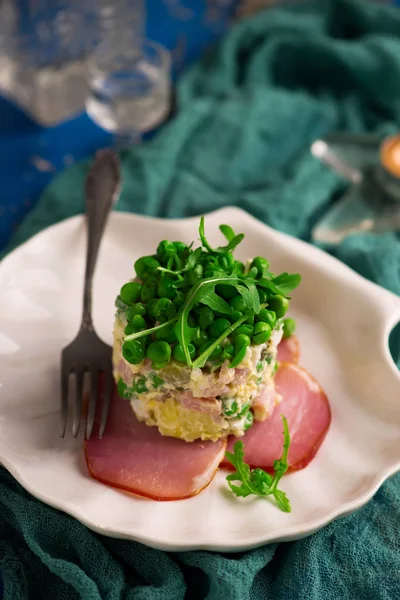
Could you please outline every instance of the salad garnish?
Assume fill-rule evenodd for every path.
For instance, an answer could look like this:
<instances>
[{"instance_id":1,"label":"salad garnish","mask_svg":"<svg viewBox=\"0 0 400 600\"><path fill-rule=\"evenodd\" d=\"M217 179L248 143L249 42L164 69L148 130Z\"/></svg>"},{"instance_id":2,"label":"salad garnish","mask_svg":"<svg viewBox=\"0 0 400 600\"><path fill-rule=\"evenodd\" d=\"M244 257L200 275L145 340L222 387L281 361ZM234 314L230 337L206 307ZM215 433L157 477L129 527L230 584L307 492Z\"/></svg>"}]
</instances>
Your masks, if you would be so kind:
<instances>
[{"instance_id":1,"label":"salad garnish","mask_svg":"<svg viewBox=\"0 0 400 600\"><path fill-rule=\"evenodd\" d=\"M203 216L199 227L200 247L193 249L193 243L189 246L181 242L161 241L155 255L140 257L134 264L138 280L126 283L122 288L116 302L117 311L125 316L127 323L124 333L122 352L125 359L132 364L138 364L146 357L151 360L153 369L157 370L165 367L172 358L192 368L203 368L208 361L215 366L228 360L231 367L235 367L243 360L250 345L264 344L268 341L277 322L281 323L289 305L289 294L300 282L300 275L284 273L276 275L270 271L268 261L262 257L257 257L245 264L234 258L233 251L243 241L244 233L236 234L229 225L221 225L220 229L228 243L214 249L206 239Z\"/></svg>"},{"instance_id":2,"label":"salad garnish","mask_svg":"<svg viewBox=\"0 0 400 600\"><path fill-rule=\"evenodd\" d=\"M274 462L274 474L272 475L259 468L251 469L249 465L244 462L244 445L242 441L236 441L234 445L234 453L226 452L226 457L236 470L235 472L230 474L226 477L229 487L236 496L243 497L254 495L264 497L269 496L273 496L278 507L285 512L291 512L291 506L289 500L284 492L277 487L280 480L288 469L288 453L290 445L290 436L286 418L282 414L284 439L282 457ZM240 486L232 482L241 482Z\"/></svg>"}]
</instances>

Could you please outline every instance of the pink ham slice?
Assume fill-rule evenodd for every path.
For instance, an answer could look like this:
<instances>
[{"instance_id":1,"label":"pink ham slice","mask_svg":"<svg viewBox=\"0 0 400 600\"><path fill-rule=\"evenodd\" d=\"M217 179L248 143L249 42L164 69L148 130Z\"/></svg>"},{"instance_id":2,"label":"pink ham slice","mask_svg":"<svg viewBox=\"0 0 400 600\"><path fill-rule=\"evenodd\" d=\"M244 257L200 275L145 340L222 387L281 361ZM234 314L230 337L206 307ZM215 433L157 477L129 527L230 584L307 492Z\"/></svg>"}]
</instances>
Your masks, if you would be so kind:
<instances>
[{"instance_id":1,"label":"pink ham slice","mask_svg":"<svg viewBox=\"0 0 400 600\"><path fill-rule=\"evenodd\" d=\"M293 335L288 338L284 339L279 343L278 347L277 360L281 363L285 362L298 364L300 355L300 345L298 337L295 335Z\"/></svg>"},{"instance_id":2,"label":"pink ham slice","mask_svg":"<svg viewBox=\"0 0 400 600\"><path fill-rule=\"evenodd\" d=\"M304 369L294 364L285 363L280 365L275 379L277 392L282 395L282 402L276 406L271 417L262 422L256 422L242 438L245 448L245 460L252 468L259 467L267 470L272 468L275 460L282 455L283 437L282 414L287 418L291 440L291 444L288 457L290 470L298 470L306 467L318 450L325 436L331 422L331 413L328 400L324 392L319 385ZM228 440L227 450L232 452L234 443L238 439L232 436ZM230 464L224 461L221 466L232 468Z\"/></svg>"},{"instance_id":3,"label":"pink ham slice","mask_svg":"<svg viewBox=\"0 0 400 600\"><path fill-rule=\"evenodd\" d=\"M97 438L98 422L95 423L94 433L89 441L85 441L85 455L89 473L95 479L113 487L157 500L174 500L187 498L197 494L208 485L213 478L225 453L226 441L210 442L197 441L188 443L182 440L162 436L156 427L149 427L137 420L128 401L120 398L114 387L106 430L102 439Z\"/></svg>"}]
</instances>

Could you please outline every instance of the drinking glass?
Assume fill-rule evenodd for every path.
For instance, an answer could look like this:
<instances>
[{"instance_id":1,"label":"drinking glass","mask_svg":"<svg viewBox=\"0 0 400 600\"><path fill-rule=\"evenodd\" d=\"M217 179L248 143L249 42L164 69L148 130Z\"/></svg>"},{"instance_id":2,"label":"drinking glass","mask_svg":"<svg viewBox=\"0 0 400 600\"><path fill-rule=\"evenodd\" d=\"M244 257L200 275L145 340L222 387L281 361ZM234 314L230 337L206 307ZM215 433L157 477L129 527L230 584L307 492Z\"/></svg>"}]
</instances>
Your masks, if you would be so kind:
<instances>
[{"instance_id":1,"label":"drinking glass","mask_svg":"<svg viewBox=\"0 0 400 600\"><path fill-rule=\"evenodd\" d=\"M86 101L86 110L91 119L102 128L114 134L117 147L127 147L138 142L143 134L164 121L170 111L171 83L171 57L169 51L159 44L147 39L138 39L129 31L122 32L117 36L112 36L96 48L89 62L89 94Z\"/></svg>"},{"instance_id":2,"label":"drinking glass","mask_svg":"<svg viewBox=\"0 0 400 600\"><path fill-rule=\"evenodd\" d=\"M142 37L145 18L144 0L60 0L0 0L0 67L1 71L0 88L1 92L19 105L43 126L53 126L84 110L87 93L87 61L94 48L123 27L130 30L133 37L138 40Z\"/></svg>"}]
</instances>

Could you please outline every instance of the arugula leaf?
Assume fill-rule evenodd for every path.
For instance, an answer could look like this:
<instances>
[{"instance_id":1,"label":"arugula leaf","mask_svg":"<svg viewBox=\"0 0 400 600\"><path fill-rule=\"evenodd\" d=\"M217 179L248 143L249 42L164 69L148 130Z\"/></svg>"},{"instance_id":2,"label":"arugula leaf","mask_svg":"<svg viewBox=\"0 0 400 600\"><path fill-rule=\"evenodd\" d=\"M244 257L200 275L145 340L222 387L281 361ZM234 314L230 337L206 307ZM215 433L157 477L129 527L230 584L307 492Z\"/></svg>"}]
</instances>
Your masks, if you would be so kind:
<instances>
[{"instance_id":1,"label":"arugula leaf","mask_svg":"<svg viewBox=\"0 0 400 600\"><path fill-rule=\"evenodd\" d=\"M232 252L241 242L245 236L243 233L235 235L233 229L227 225L221 225L220 229L227 239L229 243L225 246L221 246L215 249L211 247L205 235L204 218L205 217L201 217L199 228L199 234L202 245L208 252L213 253Z\"/></svg>"},{"instance_id":2,"label":"arugula leaf","mask_svg":"<svg viewBox=\"0 0 400 600\"><path fill-rule=\"evenodd\" d=\"M204 220L204 216L202 216L200 220L199 230L199 234L202 245L207 250L212 253L215 252L214 250L209 244L206 238L205 233Z\"/></svg>"},{"instance_id":3,"label":"arugula leaf","mask_svg":"<svg viewBox=\"0 0 400 600\"><path fill-rule=\"evenodd\" d=\"M189 254L186 263L184 267L180 269L174 270L171 269L172 261L179 260L179 257L176 255L170 258L168 262L167 268L161 267L162 266L156 267L158 271L175 275L179 276L183 273L188 271L194 268L197 264L202 253L201 246Z\"/></svg>"},{"instance_id":4,"label":"arugula leaf","mask_svg":"<svg viewBox=\"0 0 400 600\"><path fill-rule=\"evenodd\" d=\"M279 289L280 294L285 295L285 296L298 286L301 280L300 274L289 274L285 272L276 277L272 280L274 285Z\"/></svg>"},{"instance_id":5,"label":"arugula leaf","mask_svg":"<svg viewBox=\"0 0 400 600\"><path fill-rule=\"evenodd\" d=\"M174 327L174 331L177 337L179 343L185 350L185 343L190 343L195 338L197 330L197 328L190 327L187 323L186 325L185 332L185 337L182 337L182 330L180 326L180 322L178 321Z\"/></svg>"},{"instance_id":6,"label":"arugula leaf","mask_svg":"<svg viewBox=\"0 0 400 600\"><path fill-rule=\"evenodd\" d=\"M200 355L193 363L192 368L202 368L205 364L210 356L217 346L251 315L251 313L246 313L235 322L231 325ZM244 351L246 351L246 347L243 347ZM230 365L233 366L233 361Z\"/></svg>"},{"instance_id":7,"label":"arugula leaf","mask_svg":"<svg viewBox=\"0 0 400 600\"><path fill-rule=\"evenodd\" d=\"M246 286L242 285L238 285L236 289L242 297L248 310L252 310L253 308L253 296L251 291Z\"/></svg>"},{"instance_id":8,"label":"arugula leaf","mask_svg":"<svg viewBox=\"0 0 400 600\"><path fill-rule=\"evenodd\" d=\"M275 294L279 294L283 296L287 296L293 290L298 286L301 280L301 276L297 273L290 275L287 273L282 273L276 277L272 279L260 279L256 284L262 287L269 288Z\"/></svg>"},{"instance_id":9,"label":"arugula leaf","mask_svg":"<svg viewBox=\"0 0 400 600\"><path fill-rule=\"evenodd\" d=\"M244 234L239 234L229 241L228 245L222 247L218 247L216 251L219 252L231 252L241 243L245 236Z\"/></svg>"},{"instance_id":10,"label":"arugula leaf","mask_svg":"<svg viewBox=\"0 0 400 600\"><path fill-rule=\"evenodd\" d=\"M291 505L285 493L277 488L278 483L288 468L287 458L290 445L290 436L286 419L282 414L284 441L282 455L280 459L275 461L274 466L274 476L267 473L261 469L255 469L251 470L248 464L244 462L244 445L242 441L236 441L234 445L234 453L226 452L226 457L229 461L235 467L236 471L226 477L229 486L231 490L236 496L245 497L253 494L262 497L273 496L278 507L285 512L291 512ZM231 482L241 482L240 486Z\"/></svg>"},{"instance_id":11,"label":"arugula leaf","mask_svg":"<svg viewBox=\"0 0 400 600\"><path fill-rule=\"evenodd\" d=\"M210 291L214 292L216 285L221 283L236 286L240 280L234 277L226 276L224 277L215 277L201 280L190 289L184 305L178 315L178 319L177 335L184 351L186 360L189 367L192 367L192 362L188 348L188 343L190 342L188 334L189 327L187 321L190 311L196 303L201 303L202 299L208 296Z\"/></svg>"},{"instance_id":12,"label":"arugula leaf","mask_svg":"<svg viewBox=\"0 0 400 600\"><path fill-rule=\"evenodd\" d=\"M206 305L214 311L219 312L223 314L231 314L232 310L229 304L222 298L216 294L214 290L210 289L207 294L203 296L199 302Z\"/></svg>"},{"instance_id":13,"label":"arugula leaf","mask_svg":"<svg viewBox=\"0 0 400 600\"><path fill-rule=\"evenodd\" d=\"M144 337L153 333L154 332L164 328L174 323L178 320L177 316L164 323L145 330L140 331L127 335L123 337L123 341L128 341L140 338L140 337Z\"/></svg>"},{"instance_id":14,"label":"arugula leaf","mask_svg":"<svg viewBox=\"0 0 400 600\"><path fill-rule=\"evenodd\" d=\"M257 315L260 310L260 303L259 294L255 284L251 281L243 281L244 285L238 285L236 288L239 293L242 297L245 302L247 310L254 311Z\"/></svg>"},{"instance_id":15,"label":"arugula leaf","mask_svg":"<svg viewBox=\"0 0 400 600\"><path fill-rule=\"evenodd\" d=\"M219 228L229 243L235 236L235 234L233 230L230 226L225 224L221 224Z\"/></svg>"},{"instance_id":16,"label":"arugula leaf","mask_svg":"<svg viewBox=\"0 0 400 600\"><path fill-rule=\"evenodd\" d=\"M270 289L274 294L278 294L287 297L290 292L297 287L301 280L301 276L298 274L293 274L283 273L278 276L274 277L271 279L265 279L263 278L257 281L257 285L264 288Z\"/></svg>"},{"instance_id":17,"label":"arugula leaf","mask_svg":"<svg viewBox=\"0 0 400 600\"><path fill-rule=\"evenodd\" d=\"M247 287L251 294L253 303L252 305L252 309L257 315L260 311L260 300L258 291L255 284L254 283L246 282Z\"/></svg>"}]
</instances>

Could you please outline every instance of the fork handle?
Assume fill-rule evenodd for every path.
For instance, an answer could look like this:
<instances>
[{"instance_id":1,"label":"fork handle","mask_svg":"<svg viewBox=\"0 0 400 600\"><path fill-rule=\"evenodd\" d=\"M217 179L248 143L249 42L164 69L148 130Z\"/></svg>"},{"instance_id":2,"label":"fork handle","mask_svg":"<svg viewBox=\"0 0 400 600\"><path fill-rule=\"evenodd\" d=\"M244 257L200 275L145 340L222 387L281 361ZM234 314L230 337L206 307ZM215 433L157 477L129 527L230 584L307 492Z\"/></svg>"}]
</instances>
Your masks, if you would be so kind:
<instances>
[{"instance_id":1,"label":"fork handle","mask_svg":"<svg viewBox=\"0 0 400 600\"><path fill-rule=\"evenodd\" d=\"M120 172L118 159L112 151L106 149L97 152L91 169L86 179L85 193L86 197L87 248L84 287L83 312L81 329L92 329L92 282L99 249L101 241L109 214L118 197L120 189Z\"/></svg>"}]
</instances>

